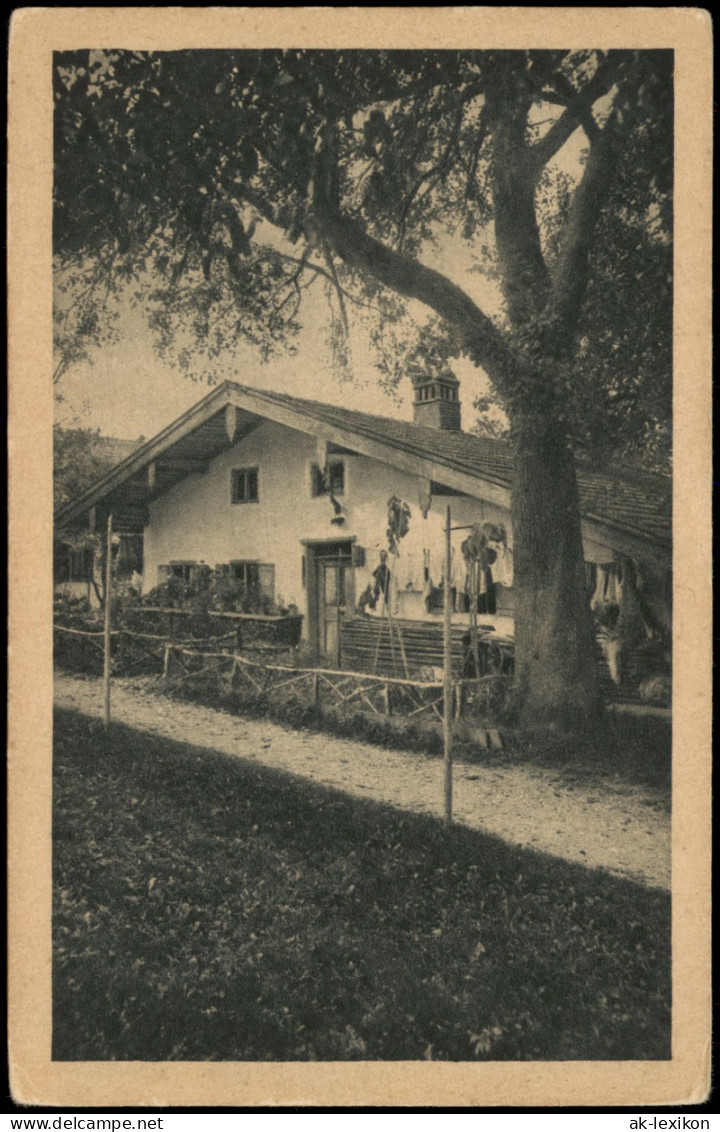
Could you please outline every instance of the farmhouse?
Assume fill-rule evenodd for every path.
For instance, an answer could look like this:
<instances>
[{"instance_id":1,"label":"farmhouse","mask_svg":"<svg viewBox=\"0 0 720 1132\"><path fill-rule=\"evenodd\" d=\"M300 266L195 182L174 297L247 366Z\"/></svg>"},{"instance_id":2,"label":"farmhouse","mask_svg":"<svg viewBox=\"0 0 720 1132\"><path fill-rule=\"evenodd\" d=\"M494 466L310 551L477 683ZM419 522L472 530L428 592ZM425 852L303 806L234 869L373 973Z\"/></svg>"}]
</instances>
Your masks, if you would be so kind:
<instances>
[{"instance_id":1,"label":"farmhouse","mask_svg":"<svg viewBox=\"0 0 720 1132\"><path fill-rule=\"evenodd\" d=\"M282 607L295 606L303 616L303 636L308 651L318 662L333 666L379 659L377 636L388 611L426 660L439 636L445 599L451 601L454 632L459 641L473 619L490 641L513 642L513 533L510 502L512 452L509 443L462 432L457 380L449 373L415 378L414 423L225 382L55 514L57 528L103 527L110 512L118 534L142 538L142 589L145 594L172 576L190 580L201 566L225 567L232 577ZM614 680L619 680L616 646L630 605L642 637L668 650L670 628L671 494L669 479L632 470L598 471L581 466L579 476L588 597L597 618L599 636ZM388 500L395 499L405 531L396 554L388 554ZM450 503L453 527L450 577L444 577L444 522Z\"/></svg>"}]
</instances>

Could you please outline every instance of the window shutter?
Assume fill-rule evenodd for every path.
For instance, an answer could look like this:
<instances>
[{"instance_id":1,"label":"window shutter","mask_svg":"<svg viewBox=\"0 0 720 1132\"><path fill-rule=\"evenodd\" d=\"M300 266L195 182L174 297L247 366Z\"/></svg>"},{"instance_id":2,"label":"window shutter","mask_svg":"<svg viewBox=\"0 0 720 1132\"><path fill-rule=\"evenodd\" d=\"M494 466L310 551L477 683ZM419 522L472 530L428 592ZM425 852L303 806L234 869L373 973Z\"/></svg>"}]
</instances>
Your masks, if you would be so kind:
<instances>
[{"instance_id":1,"label":"window shutter","mask_svg":"<svg viewBox=\"0 0 720 1132\"><path fill-rule=\"evenodd\" d=\"M365 566L366 557L365 552L365 548L357 544L353 544L351 550L351 555L352 567L361 568Z\"/></svg>"},{"instance_id":2,"label":"window shutter","mask_svg":"<svg viewBox=\"0 0 720 1132\"><path fill-rule=\"evenodd\" d=\"M311 465L311 496L316 497L322 495L324 492L324 479L321 468L316 464Z\"/></svg>"},{"instance_id":3,"label":"window shutter","mask_svg":"<svg viewBox=\"0 0 720 1132\"><path fill-rule=\"evenodd\" d=\"M258 569L260 590L262 595L274 601L275 575L275 569L274 564L259 564Z\"/></svg>"},{"instance_id":4,"label":"window shutter","mask_svg":"<svg viewBox=\"0 0 720 1132\"><path fill-rule=\"evenodd\" d=\"M343 462L335 462L330 465L329 473L330 485L330 491L334 494L344 494L344 466Z\"/></svg>"}]
</instances>

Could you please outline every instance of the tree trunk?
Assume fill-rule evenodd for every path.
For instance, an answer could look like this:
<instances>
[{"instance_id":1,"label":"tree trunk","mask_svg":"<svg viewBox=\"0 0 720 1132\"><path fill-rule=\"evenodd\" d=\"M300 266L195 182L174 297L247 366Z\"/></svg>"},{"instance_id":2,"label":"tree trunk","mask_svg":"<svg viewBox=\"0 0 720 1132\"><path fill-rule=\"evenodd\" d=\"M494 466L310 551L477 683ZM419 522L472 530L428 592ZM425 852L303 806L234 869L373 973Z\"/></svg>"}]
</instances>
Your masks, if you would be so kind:
<instances>
[{"instance_id":1,"label":"tree trunk","mask_svg":"<svg viewBox=\"0 0 720 1132\"><path fill-rule=\"evenodd\" d=\"M599 711L599 692L592 620L585 588L584 560L574 459L563 431L551 424L539 427L536 421L529 427L522 424L515 429L512 513L514 532L515 636L515 678L514 701L516 719L524 726L551 725L575 728L589 722Z\"/></svg>"}]
</instances>

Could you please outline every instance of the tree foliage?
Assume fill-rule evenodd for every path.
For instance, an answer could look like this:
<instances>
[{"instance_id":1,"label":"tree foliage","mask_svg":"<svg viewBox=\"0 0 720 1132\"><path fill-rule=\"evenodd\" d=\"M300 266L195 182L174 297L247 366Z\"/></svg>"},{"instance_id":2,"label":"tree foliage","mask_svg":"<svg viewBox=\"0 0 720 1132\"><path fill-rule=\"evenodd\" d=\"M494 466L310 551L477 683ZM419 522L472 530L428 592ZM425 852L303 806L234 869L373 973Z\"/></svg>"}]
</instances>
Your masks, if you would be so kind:
<instances>
[{"instance_id":1,"label":"tree foliage","mask_svg":"<svg viewBox=\"0 0 720 1132\"><path fill-rule=\"evenodd\" d=\"M80 426L71 428L55 425L53 431L54 502L56 509L84 492L95 481L107 472L118 460L101 435L98 429Z\"/></svg>"},{"instance_id":2,"label":"tree foliage","mask_svg":"<svg viewBox=\"0 0 720 1132\"><path fill-rule=\"evenodd\" d=\"M666 52L226 51L149 53L85 51L56 55L55 238L64 263L85 264L89 252L104 279L128 280L146 308L160 348L191 370L196 352L212 359L240 338L250 341L265 356L286 346L296 330L303 291L320 283L332 301L331 337L342 356L350 304L370 321L389 381L398 381L397 341L414 347L399 298L420 298L438 317L423 333L439 353L465 353L488 372L510 416L550 401L567 415L567 424L579 444L601 449L668 430L670 347L671 54ZM427 248L447 233L466 244L480 273L500 280L505 304L503 320L489 318L456 281L425 268ZM557 155L576 131L585 131L583 177L557 164ZM537 371L538 356L551 359L552 375L528 388L527 361Z\"/></svg>"}]
</instances>

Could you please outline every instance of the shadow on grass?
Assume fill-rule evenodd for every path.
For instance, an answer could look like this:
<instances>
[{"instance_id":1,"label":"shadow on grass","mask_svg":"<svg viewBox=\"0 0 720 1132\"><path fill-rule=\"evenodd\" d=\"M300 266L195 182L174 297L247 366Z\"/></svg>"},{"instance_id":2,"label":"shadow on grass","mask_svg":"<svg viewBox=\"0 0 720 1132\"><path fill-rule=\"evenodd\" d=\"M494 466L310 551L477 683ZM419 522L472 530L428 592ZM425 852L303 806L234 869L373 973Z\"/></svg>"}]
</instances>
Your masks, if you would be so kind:
<instances>
[{"instance_id":1,"label":"shadow on grass","mask_svg":"<svg viewBox=\"0 0 720 1132\"><path fill-rule=\"evenodd\" d=\"M275 1060L420 1059L471 1060L654 1059L670 1057L670 984L669 898L633 884L516 847L495 838L343 794L282 772L114 724L106 735L101 725L64 710L55 715L53 1057L58 1060Z\"/></svg>"}]
</instances>

